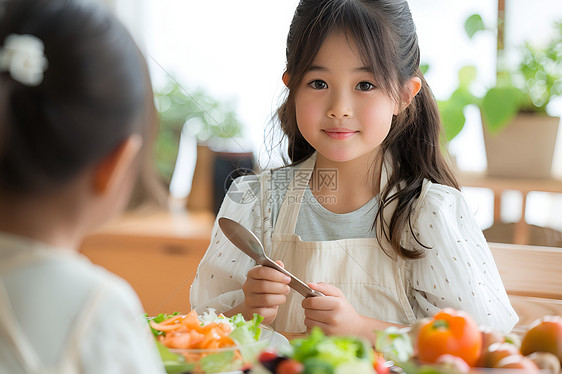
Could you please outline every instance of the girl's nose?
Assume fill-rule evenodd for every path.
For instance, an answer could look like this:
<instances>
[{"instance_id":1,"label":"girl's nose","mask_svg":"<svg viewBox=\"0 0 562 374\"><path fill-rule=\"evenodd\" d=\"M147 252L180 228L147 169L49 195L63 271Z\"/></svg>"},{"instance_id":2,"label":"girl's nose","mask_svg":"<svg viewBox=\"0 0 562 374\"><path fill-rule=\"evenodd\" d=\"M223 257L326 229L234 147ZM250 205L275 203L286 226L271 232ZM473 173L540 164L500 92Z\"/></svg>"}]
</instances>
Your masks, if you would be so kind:
<instances>
[{"instance_id":1,"label":"girl's nose","mask_svg":"<svg viewBox=\"0 0 562 374\"><path fill-rule=\"evenodd\" d=\"M327 111L327 115L329 118L338 119L353 118L353 112L352 103L342 95L342 96L335 98Z\"/></svg>"}]
</instances>

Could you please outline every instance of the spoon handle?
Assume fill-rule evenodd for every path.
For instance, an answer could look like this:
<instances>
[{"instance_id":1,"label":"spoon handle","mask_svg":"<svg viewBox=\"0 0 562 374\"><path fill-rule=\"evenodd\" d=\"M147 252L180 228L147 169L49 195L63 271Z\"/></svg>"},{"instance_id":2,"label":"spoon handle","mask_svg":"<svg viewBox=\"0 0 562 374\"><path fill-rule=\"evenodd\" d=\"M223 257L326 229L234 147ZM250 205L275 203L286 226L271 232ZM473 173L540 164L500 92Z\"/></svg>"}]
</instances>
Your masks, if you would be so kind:
<instances>
[{"instance_id":1,"label":"spoon handle","mask_svg":"<svg viewBox=\"0 0 562 374\"><path fill-rule=\"evenodd\" d=\"M289 286L299 293L304 297L325 296L324 294L318 291L312 289L302 281L273 261L269 260L262 261L263 266L271 267L290 277L291 279Z\"/></svg>"}]
</instances>

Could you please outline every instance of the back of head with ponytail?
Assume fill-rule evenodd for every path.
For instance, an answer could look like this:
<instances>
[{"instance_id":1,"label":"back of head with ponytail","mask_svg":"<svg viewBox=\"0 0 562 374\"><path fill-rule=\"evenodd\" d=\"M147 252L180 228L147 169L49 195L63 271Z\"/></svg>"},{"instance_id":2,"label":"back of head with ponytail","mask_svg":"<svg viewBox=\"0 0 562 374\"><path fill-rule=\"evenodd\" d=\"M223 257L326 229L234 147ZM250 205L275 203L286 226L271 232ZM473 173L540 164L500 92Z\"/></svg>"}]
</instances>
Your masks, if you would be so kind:
<instances>
[{"instance_id":1,"label":"back of head with ponytail","mask_svg":"<svg viewBox=\"0 0 562 374\"><path fill-rule=\"evenodd\" d=\"M332 32L343 32L357 44L363 61L371 70L377 83L387 94L398 102L403 102L407 81L413 77L419 77L422 83L420 91L408 106L393 118L391 129L387 137L381 145L382 154L390 156L392 163L392 172L382 194L375 222L398 255L407 258L420 258L425 251L401 247L400 239L405 229L411 229L410 217L414 202L420 194L424 178L437 183L459 188L456 179L444 158L439 144L441 124L436 101L419 68L420 54L415 28L407 1L393 0L301 0L295 12L290 28L286 48L288 83L289 92L285 101L278 110L278 117L282 128L289 141L288 154L293 163L298 163L314 153L314 149L300 133L296 122L295 101L296 90L324 41ZM384 213L391 202L397 202L396 207L389 222L383 222Z\"/></svg>"},{"instance_id":2,"label":"back of head with ponytail","mask_svg":"<svg viewBox=\"0 0 562 374\"><path fill-rule=\"evenodd\" d=\"M12 36L27 36L41 42L44 47L44 56L48 64L39 83L30 85L17 79L9 70L0 70L0 193L35 194L53 190L70 180L86 168L95 164L109 154L129 136L135 133L146 135L150 120L144 117L151 109L151 91L146 64L131 36L117 19L96 4L75 0L4 0L0 5L0 48L6 49L7 40Z\"/></svg>"}]
</instances>

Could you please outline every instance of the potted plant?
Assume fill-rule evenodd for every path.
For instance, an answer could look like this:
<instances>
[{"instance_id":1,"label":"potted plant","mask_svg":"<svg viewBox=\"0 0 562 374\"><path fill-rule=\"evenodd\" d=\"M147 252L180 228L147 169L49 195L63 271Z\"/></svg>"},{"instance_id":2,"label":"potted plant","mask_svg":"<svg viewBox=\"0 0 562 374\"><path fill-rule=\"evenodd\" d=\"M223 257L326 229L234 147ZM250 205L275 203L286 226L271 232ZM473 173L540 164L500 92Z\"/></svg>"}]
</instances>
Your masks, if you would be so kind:
<instances>
[{"instance_id":1,"label":"potted plant","mask_svg":"<svg viewBox=\"0 0 562 374\"><path fill-rule=\"evenodd\" d=\"M218 154L215 150L220 149L222 144L242 136L244 126L238 119L232 108L227 104L217 100L201 89L190 92L186 91L177 81L171 79L163 88L155 93L156 103L160 120L160 125L154 155L159 172L165 183L169 185L176 167L176 162L181 139L182 146L190 144L197 148L191 152L196 155L196 162L187 204L189 209L211 211L216 210L217 200L221 201L224 194L224 177L217 175L216 165L221 157L228 157L228 152ZM235 162L231 162L233 170L239 165Z\"/></svg>"},{"instance_id":2,"label":"potted plant","mask_svg":"<svg viewBox=\"0 0 562 374\"><path fill-rule=\"evenodd\" d=\"M553 153L560 119L546 115L546 107L554 97L562 95L562 21L556 24L557 35L545 46L540 49L526 42L522 48L522 58L517 67L511 68L502 65L500 57L495 86L487 87L482 95L475 94L473 89L477 81L477 72L474 66L465 66L459 70L459 86L447 100L438 102L444 125L446 139L451 140L461 131L465 123L464 108L468 105L477 105L481 113L488 164L488 174L496 176L512 176L542 178L550 177ZM472 15L464 25L469 37L484 29L480 16Z\"/></svg>"}]
</instances>

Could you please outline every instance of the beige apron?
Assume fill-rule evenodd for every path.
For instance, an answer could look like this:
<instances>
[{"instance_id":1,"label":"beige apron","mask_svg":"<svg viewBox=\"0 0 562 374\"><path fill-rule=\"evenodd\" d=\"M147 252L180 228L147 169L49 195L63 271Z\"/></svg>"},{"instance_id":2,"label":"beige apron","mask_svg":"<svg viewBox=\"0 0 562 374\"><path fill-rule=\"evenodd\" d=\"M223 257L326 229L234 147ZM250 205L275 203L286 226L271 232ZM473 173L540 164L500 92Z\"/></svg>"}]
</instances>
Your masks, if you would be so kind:
<instances>
[{"instance_id":1,"label":"beige apron","mask_svg":"<svg viewBox=\"0 0 562 374\"><path fill-rule=\"evenodd\" d=\"M287 269L305 282L326 282L340 289L351 304L359 314L389 322L403 324L411 324L416 320L406 293L405 261L401 258L394 260L386 255L375 238L362 238L327 241L304 241L295 233L295 229L304 191L311 177L316 159L315 155L306 160L295 172L280 210L272 236L271 259L282 261ZM306 330L304 323L304 310L301 305L303 297L292 289L286 303L279 308L277 316L272 326L278 331L291 332L302 332ZM380 181L387 179L384 171Z\"/></svg>"}]
</instances>

